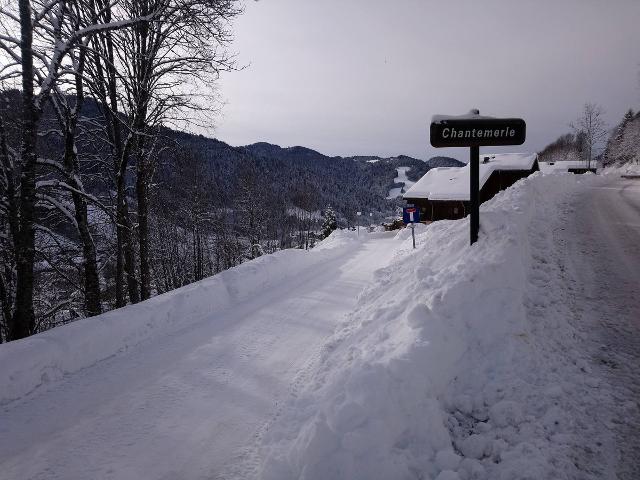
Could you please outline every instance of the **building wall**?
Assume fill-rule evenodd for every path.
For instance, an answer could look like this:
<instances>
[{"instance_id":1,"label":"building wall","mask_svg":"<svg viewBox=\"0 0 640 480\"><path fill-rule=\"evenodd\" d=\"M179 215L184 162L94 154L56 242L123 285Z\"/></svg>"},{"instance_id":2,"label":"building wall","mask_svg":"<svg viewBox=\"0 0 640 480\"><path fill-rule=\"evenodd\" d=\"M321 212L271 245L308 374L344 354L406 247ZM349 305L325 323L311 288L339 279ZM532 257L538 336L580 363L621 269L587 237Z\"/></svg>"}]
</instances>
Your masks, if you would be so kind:
<instances>
[{"instance_id":1,"label":"building wall","mask_svg":"<svg viewBox=\"0 0 640 480\"><path fill-rule=\"evenodd\" d=\"M570 173L579 174L583 174L588 172L597 173L597 169L595 168L569 168L568 171Z\"/></svg>"},{"instance_id":2,"label":"building wall","mask_svg":"<svg viewBox=\"0 0 640 480\"><path fill-rule=\"evenodd\" d=\"M469 202L459 201L433 201L426 199L417 198L415 199L405 199L408 203L420 208L421 221L433 221L447 219L456 219L465 217L469 207Z\"/></svg>"}]
</instances>

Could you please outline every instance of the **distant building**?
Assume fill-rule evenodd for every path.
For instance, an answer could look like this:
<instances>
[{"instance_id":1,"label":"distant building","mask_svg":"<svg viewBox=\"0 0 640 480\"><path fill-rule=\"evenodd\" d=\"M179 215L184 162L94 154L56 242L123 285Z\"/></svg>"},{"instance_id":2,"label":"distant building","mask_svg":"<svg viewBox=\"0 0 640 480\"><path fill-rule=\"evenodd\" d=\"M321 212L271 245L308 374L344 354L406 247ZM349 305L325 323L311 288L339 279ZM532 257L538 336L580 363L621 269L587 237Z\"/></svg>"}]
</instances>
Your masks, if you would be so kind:
<instances>
[{"instance_id":1,"label":"distant building","mask_svg":"<svg viewBox=\"0 0 640 480\"><path fill-rule=\"evenodd\" d=\"M540 170L546 173L559 172L566 172L578 174L583 174L588 172L597 173L598 166L597 162L593 160L589 162L585 160L572 160L568 161L546 162L540 162Z\"/></svg>"},{"instance_id":2,"label":"distant building","mask_svg":"<svg viewBox=\"0 0 640 480\"><path fill-rule=\"evenodd\" d=\"M466 165L462 167L443 167L431 169L402 196L405 200L421 209L421 216L423 220L431 221L445 219L455 219L462 218L467 215L470 205L469 187L470 183L470 166ZM505 189L534 172L539 170L537 154L515 154L481 154L479 170L480 190L480 203L484 202L490 199L500 191Z\"/></svg>"}]
</instances>

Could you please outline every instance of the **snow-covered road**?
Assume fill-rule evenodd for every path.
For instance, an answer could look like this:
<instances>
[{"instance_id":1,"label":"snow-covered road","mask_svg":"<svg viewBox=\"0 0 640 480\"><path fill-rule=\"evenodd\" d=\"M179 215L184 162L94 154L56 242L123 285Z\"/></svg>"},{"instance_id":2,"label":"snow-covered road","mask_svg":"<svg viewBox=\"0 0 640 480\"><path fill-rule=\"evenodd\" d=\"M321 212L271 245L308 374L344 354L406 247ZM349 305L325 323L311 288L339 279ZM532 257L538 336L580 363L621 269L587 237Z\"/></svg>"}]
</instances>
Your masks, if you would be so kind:
<instances>
[{"instance_id":1,"label":"snow-covered road","mask_svg":"<svg viewBox=\"0 0 640 480\"><path fill-rule=\"evenodd\" d=\"M600 389L612 394L600 397L601 401L593 412L594 424L604 425L613 437L614 448L609 459L617 478L627 480L640 478L640 218L640 179L627 179L613 178L606 183L588 188L575 200L572 220L566 223L566 228L557 232L562 256L568 260L567 273L568 287L573 291L571 307L577 319L586 326L593 327L586 336L592 349L594 376L601 381Z\"/></svg>"},{"instance_id":2,"label":"snow-covered road","mask_svg":"<svg viewBox=\"0 0 640 480\"><path fill-rule=\"evenodd\" d=\"M50 479L217 479L224 470L237 463L251 464L246 454L264 426L277 414L279 407L313 365L323 342L355 304L359 294L372 278L375 270L387 264L393 254L393 235L372 234L363 242L355 241L326 255L318 255L319 264L227 311L189 323L182 329L148 341L69 376L50 387L4 406L0 412L0 477L6 480Z\"/></svg>"}]
</instances>

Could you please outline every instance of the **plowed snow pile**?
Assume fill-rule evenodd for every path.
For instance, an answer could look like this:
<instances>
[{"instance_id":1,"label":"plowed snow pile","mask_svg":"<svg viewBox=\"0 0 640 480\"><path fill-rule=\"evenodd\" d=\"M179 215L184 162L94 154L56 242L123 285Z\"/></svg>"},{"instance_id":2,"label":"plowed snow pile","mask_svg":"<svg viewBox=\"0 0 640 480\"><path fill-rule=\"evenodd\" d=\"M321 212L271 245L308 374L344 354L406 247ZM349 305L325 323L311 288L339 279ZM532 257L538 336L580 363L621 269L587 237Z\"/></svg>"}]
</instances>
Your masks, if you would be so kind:
<instances>
[{"instance_id":1,"label":"plowed snow pile","mask_svg":"<svg viewBox=\"0 0 640 480\"><path fill-rule=\"evenodd\" d=\"M321 363L298 396L287 405L262 439L260 453L265 460L258 475L265 480L300 479L311 480L344 479L531 479L602 478L607 473L607 447L611 443L606 430L589 419L589 406L597 403L604 389L596 388L598 381L590 376L587 355L582 347L585 326L577 324L563 299L561 263L554 261L553 230L562 227L553 213L566 206L574 192L602 180L592 175L535 174L482 206L480 241L471 248L468 244L468 220L436 222L416 232L418 248L412 251L409 231L403 231L398 238L407 237L390 266L377 272L376 281L363 293L353 314L324 348Z\"/></svg>"}]
</instances>

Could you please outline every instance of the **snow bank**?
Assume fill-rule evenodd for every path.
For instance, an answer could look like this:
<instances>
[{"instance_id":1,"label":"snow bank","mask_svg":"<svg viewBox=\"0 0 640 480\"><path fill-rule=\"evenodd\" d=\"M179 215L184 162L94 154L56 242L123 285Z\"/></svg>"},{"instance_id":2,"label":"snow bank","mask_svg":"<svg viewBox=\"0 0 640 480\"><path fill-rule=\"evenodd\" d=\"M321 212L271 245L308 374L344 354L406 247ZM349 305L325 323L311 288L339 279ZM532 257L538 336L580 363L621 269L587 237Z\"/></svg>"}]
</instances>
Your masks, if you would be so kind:
<instances>
[{"instance_id":1,"label":"snow bank","mask_svg":"<svg viewBox=\"0 0 640 480\"><path fill-rule=\"evenodd\" d=\"M340 253L342 248L357 240L356 232L337 230L311 251L295 250L285 250L261 257L206 279L140 303L111 311L95 317L80 320L25 339L0 345L0 405L21 397L35 389L132 347L139 343L199 321L206 321L215 313L230 308L264 290L277 285L314 265Z\"/></svg>"},{"instance_id":2,"label":"snow bank","mask_svg":"<svg viewBox=\"0 0 640 480\"><path fill-rule=\"evenodd\" d=\"M366 234L366 229L362 226L360 233L357 230L341 229L334 230L327 238L323 240L314 247L313 251L321 251L344 247L359 241L361 240L360 235Z\"/></svg>"},{"instance_id":3,"label":"snow bank","mask_svg":"<svg viewBox=\"0 0 640 480\"><path fill-rule=\"evenodd\" d=\"M302 479L423 479L450 480L580 478L569 454L578 440L570 434L573 419L559 397L585 375L583 365L572 364L569 358L580 358L572 349L576 335L573 327L561 317L535 314L543 308L552 308L544 290L560 288L545 261L554 246L550 218L561 203L585 185L601 181L596 175L535 174L501 193L481 208L481 238L472 248L468 244L468 220L433 222L417 235L418 249L413 251L407 229L396 238L403 243L391 265L378 273L376 282L362 294L356 311L324 347L320 366L268 430L259 449L264 461L258 474L263 480ZM560 375L563 367L571 381Z\"/></svg>"},{"instance_id":4,"label":"snow bank","mask_svg":"<svg viewBox=\"0 0 640 480\"><path fill-rule=\"evenodd\" d=\"M609 166L605 167L602 171L603 174L608 175L640 175L640 164L635 164L630 162L622 165Z\"/></svg>"}]
</instances>

